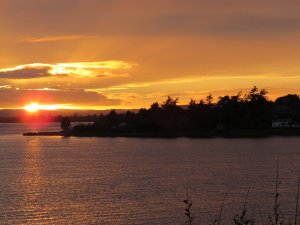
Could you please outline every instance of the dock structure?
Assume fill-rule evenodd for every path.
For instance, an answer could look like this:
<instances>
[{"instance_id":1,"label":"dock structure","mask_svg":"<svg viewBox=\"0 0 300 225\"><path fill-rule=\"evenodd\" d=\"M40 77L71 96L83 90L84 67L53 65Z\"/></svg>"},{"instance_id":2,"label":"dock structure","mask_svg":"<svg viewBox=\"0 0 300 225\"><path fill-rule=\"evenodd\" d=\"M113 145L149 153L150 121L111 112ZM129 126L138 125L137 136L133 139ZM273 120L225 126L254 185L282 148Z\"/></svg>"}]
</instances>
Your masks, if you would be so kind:
<instances>
[{"instance_id":1,"label":"dock structure","mask_svg":"<svg viewBox=\"0 0 300 225\"><path fill-rule=\"evenodd\" d=\"M64 136L63 132L29 132L27 133L23 133L23 136Z\"/></svg>"}]
</instances>

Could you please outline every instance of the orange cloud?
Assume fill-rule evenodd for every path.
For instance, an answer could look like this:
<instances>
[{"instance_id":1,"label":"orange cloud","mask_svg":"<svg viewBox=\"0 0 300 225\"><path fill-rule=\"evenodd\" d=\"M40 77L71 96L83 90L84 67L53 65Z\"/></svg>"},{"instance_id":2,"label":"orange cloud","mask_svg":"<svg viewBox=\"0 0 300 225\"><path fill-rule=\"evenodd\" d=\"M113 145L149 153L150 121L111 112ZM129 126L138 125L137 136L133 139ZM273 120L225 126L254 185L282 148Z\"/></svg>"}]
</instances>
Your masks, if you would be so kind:
<instances>
[{"instance_id":1,"label":"orange cloud","mask_svg":"<svg viewBox=\"0 0 300 225\"><path fill-rule=\"evenodd\" d=\"M113 60L109 61L83 62L63 63L51 64L39 63L20 65L15 67L9 68L0 69L0 78L13 79L20 79L37 78L46 77L54 75L60 75L80 77L89 77L110 76L114 76L113 70L114 71L120 70L125 71L130 69L136 64L132 64L122 61ZM124 72L119 74L124 77Z\"/></svg>"},{"instance_id":2,"label":"orange cloud","mask_svg":"<svg viewBox=\"0 0 300 225\"><path fill-rule=\"evenodd\" d=\"M66 41L80 39L84 38L87 36L79 35L55 35L53 36L35 37L27 37L20 40L18 42L36 43L51 42L62 41Z\"/></svg>"},{"instance_id":3,"label":"orange cloud","mask_svg":"<svg viewBox=\"0 0 300 225\"><path fill-rule=\"evenodd\" d=\"M43 105L51 105L64 106L68 108L79 108L83 106L89 108L93 108L95 107L100 108L105 106L107 107L121 104L119 99L112 99L108 98L102 94L96 92L81 90L46 90L48 89L40 90L31 90L11 88L10 89L6 88L2 89L1 87L0 92L0 96L6 96L5 98L1 98L0 101L1 108L20 108L32 103Z\"/></svg>"}]
</instances>

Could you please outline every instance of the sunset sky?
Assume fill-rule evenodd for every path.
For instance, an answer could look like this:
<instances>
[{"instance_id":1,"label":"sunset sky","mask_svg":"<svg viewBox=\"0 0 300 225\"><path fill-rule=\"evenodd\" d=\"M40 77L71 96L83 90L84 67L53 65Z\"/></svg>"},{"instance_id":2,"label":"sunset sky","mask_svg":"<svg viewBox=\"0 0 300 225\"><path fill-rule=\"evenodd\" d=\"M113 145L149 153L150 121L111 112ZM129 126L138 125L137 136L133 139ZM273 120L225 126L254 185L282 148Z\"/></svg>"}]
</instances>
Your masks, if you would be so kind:
<instances>
[{"instance_id":1,"label":"sunset sky","mask_svg":"<svg viewBox=\"0 0 300 225\"><path fill-rule=\"evenodd\" d=\"M179 98L182 104L189 102L190 98L200 99L210 93L216 97L227 93L234 94L241 90L245 92L255 85L268 90L271 98L289 93L300 93L300 1L254 0L140 0L0 0L0 108L21 108L29 104L52 105L56 108L100 109L117 108L134 108L147 107L154 101L161 101L169 95Z\"/></svg>"}]
</instances>

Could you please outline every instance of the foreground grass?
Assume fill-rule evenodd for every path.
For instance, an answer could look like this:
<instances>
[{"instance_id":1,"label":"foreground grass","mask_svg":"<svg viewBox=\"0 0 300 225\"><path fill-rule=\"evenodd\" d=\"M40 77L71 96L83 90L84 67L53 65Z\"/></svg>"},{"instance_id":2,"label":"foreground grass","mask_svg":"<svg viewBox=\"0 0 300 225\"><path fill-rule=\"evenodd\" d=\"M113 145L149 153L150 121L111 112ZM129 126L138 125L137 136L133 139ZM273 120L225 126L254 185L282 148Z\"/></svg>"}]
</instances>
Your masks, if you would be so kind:
<instances>
[{"instance_id":1,"label":"foreground grass","mask_svg":"<svg viewBox=\"0 0 300 225\"><path fill-rule=\"evenodd\" d=\"M232 224L237 225L253 225L257 224L262 225L300 225L299 216L299 212L300 208L299 204L300 192L300 176L299 176L297 185L297 189L295 197L294 215L292 219L286 220L284 215L281 210L280 198L280 194L279 189L281 182L279 179L279 166L277 163L275 180L273 197L274 201L272 207L272 214L265 218L259 209L259 219L255 220L254 211L250 216L247 208L248 198L250 189L247 191L241 213L237 214L233 217ZM186 224L191 225L197 225L195 218L196 218L192 211L193 203L189 195L188 188L186 192L186 197L183 201L185 205L185 210ZM222 214L226 197L225 196L220 207L219 213L217 217L213 219L209 225L221 225L225 224L222 220Z\"/></svg>"}]
</instances>

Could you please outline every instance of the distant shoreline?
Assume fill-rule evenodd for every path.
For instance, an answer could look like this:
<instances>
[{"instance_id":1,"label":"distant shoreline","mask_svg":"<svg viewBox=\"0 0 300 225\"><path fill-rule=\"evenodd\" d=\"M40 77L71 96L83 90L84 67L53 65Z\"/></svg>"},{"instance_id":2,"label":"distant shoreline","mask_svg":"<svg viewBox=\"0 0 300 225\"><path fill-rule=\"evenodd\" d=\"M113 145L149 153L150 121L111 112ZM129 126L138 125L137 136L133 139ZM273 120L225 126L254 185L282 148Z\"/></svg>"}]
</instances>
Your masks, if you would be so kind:
<instances>
[{"instance_id":1,"label":"distant shoreline","mask_svg":"<svg viewBox=\"0 0 300 225\"><path fill-rule=\"evenodd\" d=\"M78 133L70 131L68 132L64 131L56 132L33 132L23 133L23 136L50 136L73 137L118 137L155 138L178 138L182 137L193 138L265 138L277 136L284 137L291 137L293 136L300 137L300 129L268 129L254 130L239 130L217 131L213 131L191 132L116 132L88 133Z\"/></svg>"}]
</instances>

